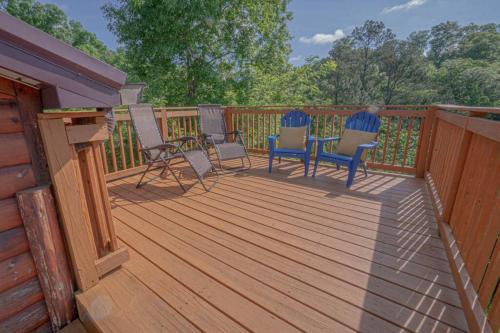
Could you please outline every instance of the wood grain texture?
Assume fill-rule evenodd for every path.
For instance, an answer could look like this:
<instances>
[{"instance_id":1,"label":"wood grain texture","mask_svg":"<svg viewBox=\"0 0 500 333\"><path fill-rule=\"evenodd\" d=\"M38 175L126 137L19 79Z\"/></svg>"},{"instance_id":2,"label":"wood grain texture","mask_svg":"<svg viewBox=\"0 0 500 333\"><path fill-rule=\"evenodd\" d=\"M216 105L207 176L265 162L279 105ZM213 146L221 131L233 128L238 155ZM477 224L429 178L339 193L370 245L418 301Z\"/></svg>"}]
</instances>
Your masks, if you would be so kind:
<instances>
[{"instance_id":1,"label":"wood grain texture","mask_svg":"<svg viewBox=\"0 0 500 333\"><path fill-rule=\"evenodd\" d=\"M61 333L87 333L87 331L80 320L78 319L76 319L68 325L64 327L61 331Z\"/></svg>"},{"instance_id":2,"label":"wood grain texture","mask_svg":"<svg viewBox=\"0 0 500 333\"><path fill-rule=\"evenodd\" d=\"M35 186L36 182L32 168L30 164L24 164L22 165L14 166L12 167L0 168L0 200L8 198L15 196L15 193L26 188Z\"/></svg>"},{"instance_id":3,"label":"wood grain texture","mask_svg":"<svg viewBox=\"0 0 500 333\"><path fill-rule=\"evenodd\" d=\"M18 227L0 233L0 262L11 257L21 254L21 253L29 251L29 247L28 242L24 228Z\"/></svg>"},{"instance_id":4,"label":"wood grain texture","mask_svg":"<svg viewBox=\"0 0 500 333\"><path fill-rule=\"evenodd\" d=\"M40 301L26 308L12 317L4 321L0 322L0 332L6 332L27 333L35 330L48 321L48 315L46 307L43 301Z\"/></svg>"},{"instance_id":5,"label":"wood grain texture","mask_svg":"<svg viewBox=\"0 0 500 333\"><path fill-rule=\"evenodd\" d=\"M110 332L198 332L199 330L151 291L147 288L131 274L123 270L119 270L104 279L96 286L76 296L81 321L88 330L93 331L88 327L94 327L99 331Z\"/></svg>"},{"instance_id":6,"label":"wood grain texture","mask_svg":"<svg viewBox=\"0 0 500 333\"><path fill-rule=\"evenodd\" d=\"M40 91L31 87L19 83L15 83L16 97L20 115L24 130L24 133L31 159L32 167L37 184L45 184L49 182L50 178L45 154L40 131L37 120L37 116L41 114L42 110Z\"/></svg>"},{"instance_id":7,"label":"wood grain texture","mask_svg":"<svg viewBox=\"0 0 500 333\"><path fill-rule=\"evenodd\" d=\"M85 290L98 283L98 275L94 264L97 257L96 248L93 239L85 196L82 192L83 188L77 157L74 147L70 146L67 141L64 123L62 119L41 119L39 122L53 182L62 224L71 258L75 275L79 289Z\"/></svg>"},{"instance_id":8,"label":"wood grain texture","mask_svg":"<svg viewBox=\"0 0 500 333\"><path fill-rule=\"evenodd\" d=\"M21 283L30 279L36 275L36 271L33 259L30 253L27 252L0 262L0 292L3 292Z\"/></svg>"},{"instance_id":9,"label":"wood grain texture","mask_svg":"<svg viewBox=\"0 0 500 333\"><path fill-rule=\"evenodd\" d=\"M14 133L12 134L0 134L0 168L30 163L31 161L30 155L28 150L28 146L23 133Z\"/></svg>"},{"instance_id":10,"label":"wood grain texture","mask_svg":"<svg viewBox=\"0 0 500 333\"><path fill-rule=\"evenodd\" d=\"M129 259L129 253L127 247L123 247L113 252L112 252L105 256L96 260L96 266L99 276L103 276L113 270L119 267Z\"/></svg>"},{"instance_id":11,"label":"wood grain texture","mask_svg":"<svg viewBox=\"0 0 500 333\"><path fill-rule=\"evenodd\" d=\"M35 277L27 281L5 291L0 294L0 322L10 317L31 305L41 300L44 298L41 287L36 277Z\"/></svg>"},{"instance_id":12,"label":"wood grain texture","mask_svg":"<svg viewBox=\"0 0 500 333\"><path fill-rule=\"evenodd\" d=\"M20 114L19 112L17 103L15 101L9 102L4 102L0 101L0 133L4 134L7 133L18 133L23 132L23 127Z\"/></svg>"},{"instance_id":13,"label":"wood grain texture","mask_svg":"<svg viewBox=\"0 0 500 333\"><path fill-rule=\"evenodd\" d=\"M346 171L320 166L316 179L304 178L300 164L284 160L271 177L267 172L267 159L252 157L253 169L242 173L224 175L212 192L206 193L196 186L184 194L175 187L172 180L155 180L139 190L134 187L137 176L108 183L119 239L131 249L131 260L122 266L194 324L209 316L214 319L202 329L221 327L225 316L238 322L244 329L259 331L284 322L304 331L366 332L379 331L388 332L405 330L417 332L464 331L468 329L449 269L442 243L438 237L429 199L420 180L392 175L371 173L367 179L359 177L350 191L344 188ZM210 306L177 308L177 301L202 298ZM188 291L177 286L175 295L170 291L180 282ZM256 304L261 311L251 310Z\"/></svg>"},{"instance_id":14,"label":"wood grain texture","mask_svg":"<svg viewBox=\"0 0 500 333\"><path fill-rule=\"evenodd\" d=\"M100 124L95 124L81 125L67 126L66 131L69 143L71 144L87 142L100 141L104 140L108 137L107 127L105 123Z\"/></svg>"},{"instance_id":15,"label":"wood grain texture","mask_svg":"<svg viewBox=\"0 0 500 333\"><path fill-rule=\"evenodd\" d=\"M5 95L8 96L15 97L14 82L6 78L2 77L0 77L0 92Z\"/></svg>"},{"instance_id":16,"label":"wood grain texture","mask_svg":"<svg viewBox=\"0 0 500 333\"><path fill-rule=\"evenodd\" d=\"M0 232L4 232L5 231L22 225L22 221L19 212L17 204L17 200L14 198L9 198L7 199L0 200Z\"/></svg>"},{"instance_id":17,"label":"wood grain texture","mask_svg":"<svg viewBox=\"0 0 500 333\"><path fill-rule=\"evenodd\" d=\"M21 214L40 282L45 296L45 300L53 327L60 328L72 321L75 316L75 305L73 297L73 289L71 273L67 261L65 248L60 230L54 201L48 185L18 192L17 196Z\"/></svg>"}]
</instances>

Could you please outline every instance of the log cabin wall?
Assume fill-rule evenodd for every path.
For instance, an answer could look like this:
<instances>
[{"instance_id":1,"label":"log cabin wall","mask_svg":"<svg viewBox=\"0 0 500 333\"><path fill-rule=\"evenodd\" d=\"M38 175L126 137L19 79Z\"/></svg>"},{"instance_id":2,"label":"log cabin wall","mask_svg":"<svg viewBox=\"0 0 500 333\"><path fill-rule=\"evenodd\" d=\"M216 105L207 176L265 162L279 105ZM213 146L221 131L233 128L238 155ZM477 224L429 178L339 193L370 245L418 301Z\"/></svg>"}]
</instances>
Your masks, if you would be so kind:
<instances>
[{"instance_id":1,"label":"log cabin wall","mask_svg":"<svg viewBox=\"0 0 500 333\"><path fill-rule=\"evenodd\" d=\"M0 77L0 332L29 332L35 330L39 332L52 331L50 319L41 284L20 213L16 196L17 192L48 182L48 173L36 124L36 114L41 111L40 95L37 89Z\"/></svg>"}]
</instances>

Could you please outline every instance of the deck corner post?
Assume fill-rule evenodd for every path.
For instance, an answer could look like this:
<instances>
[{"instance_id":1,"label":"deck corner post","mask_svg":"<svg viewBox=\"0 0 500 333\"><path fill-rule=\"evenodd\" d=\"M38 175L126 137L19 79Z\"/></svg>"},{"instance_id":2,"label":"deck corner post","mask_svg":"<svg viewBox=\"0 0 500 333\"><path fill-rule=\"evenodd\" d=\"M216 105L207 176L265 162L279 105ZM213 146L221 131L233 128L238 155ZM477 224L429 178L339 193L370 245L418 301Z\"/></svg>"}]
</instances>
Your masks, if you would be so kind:
<instances>
[{"instance_id":1,"label":"deck corner post","mask_svg":"<svg viewBox=\"0 0 500 333\"><path fill-rule=\"evenodd\" d=\"M88 209L83 190L82 179L78 165L78 158L74 146L69 144L63 119L39 119L39 123L53 185L59 213L76 280L79 289L83 291L97 284L99 279L95 263L97 259L97 251L93 240Z\"/></svg>"},{"instance_id":2,"label":"deck corner post","mask_svg":"<svg viewBox=\"0 0 500 333\"><path fill-rule=\"evenodd\" d=\"M433 129L435 124L435 115L438 108L433 105L427 107L426 115L422 127L420 141L417 151L416 164L416 178L424 178L428 163L427 162L431 157Z\"/></svg>"},{"instance_id":3,"label":"deck corner post","mask_svg":"<svg viewBox=\"0 0 500 333\"><path fill-rule=\"evenodd\" d=\"M232 132L234 131L233 122L233 113L231 108L229 107L224 107L224 119L226 126L227 133L228 132ZM230 142L233 138L233 136L229 136L228 139Z\"/></svg>"},{"instance_id":4,"label":"deck corner post","mask_svg":"<svg viewBox=\"0 0 500 333\"><path fill-rule=\"evenodd\" d=\"M76 309L73 294L73 286L71 274L64 247L62 236L60 232L54 200L49 185L44 185L17 192L17 198L20 212L33 258L47 307L52 327L56 331L74 320L76 316Z\"/></svg>"}]
</instances>

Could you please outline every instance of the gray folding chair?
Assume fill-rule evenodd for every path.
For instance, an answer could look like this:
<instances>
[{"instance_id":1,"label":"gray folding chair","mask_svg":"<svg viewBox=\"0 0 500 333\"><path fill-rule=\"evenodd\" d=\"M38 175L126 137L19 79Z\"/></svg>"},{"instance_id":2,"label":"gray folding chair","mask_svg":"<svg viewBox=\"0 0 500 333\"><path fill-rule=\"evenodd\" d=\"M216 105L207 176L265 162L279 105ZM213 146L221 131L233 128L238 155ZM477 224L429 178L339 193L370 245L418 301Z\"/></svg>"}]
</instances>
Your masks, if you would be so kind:
<instances>
[{"instance_id":1,"label":"gray folding chair","mask_svg":"<svg viewBox=\"0 0 500 333\"><path fill-rule=\"evenodd\" d=\"M199 181L207 192L218 182L218 173L208 156L205 150L197 138L188 136L168 141L164 141L158 126L152 106L149 104L135 104L128 107L130 116L141 146L141 150L147 163L147 167L136 186L138 188L148 182L143 182L144 177L155 164L162 168L160 174L152 179L162 176L168 169L185 193L186 189L170 167L170 163L173 159L180 158L187 162L195 173ZM215 181L208 188L205 184L203 180L204 175L210 171L214 171L217 177ZM185 146L187 142L194 142L197 149L185 150Z\"/></svg>"},{"instance_id":2,"label":"gray folding chair","mask_svg":"<svg viewBox=\"0 0 500 333\"><path fill-rule=\"evenodd\" d=\"M242 166L236 169L243 170L248 170L251 166L251 162L244 144L242 132L237 130L231 132L227 132L224 117L224 111L221 105L198 105L198 113L200 128L203 139L203 143L207 149L211 147L214 148L220 168L224 170L222 162L228 160L237 159L241 159ZM246 158L248 164L246 167L244 160ZM232 138L232 140L227 139Z\"/></svg>"}]
</instances>

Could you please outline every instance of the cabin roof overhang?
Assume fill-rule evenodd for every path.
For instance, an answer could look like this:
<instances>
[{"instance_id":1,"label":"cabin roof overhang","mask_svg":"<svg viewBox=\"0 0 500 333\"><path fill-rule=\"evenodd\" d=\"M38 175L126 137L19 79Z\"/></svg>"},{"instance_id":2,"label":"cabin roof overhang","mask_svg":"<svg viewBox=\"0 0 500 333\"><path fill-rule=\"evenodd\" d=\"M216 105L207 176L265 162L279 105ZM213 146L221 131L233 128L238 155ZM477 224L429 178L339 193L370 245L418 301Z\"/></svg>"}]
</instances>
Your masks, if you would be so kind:
<instances>
[{"instance_id":1,"label":"cabin roof overhang","mask_svg":"<svg viewBox=\"0 0 500 333\"><path fill-rule=\"evenodd\" d=\"M121 103L119 91L125 83L127 74L94 58L26 23L3 12L0 12L0 75L16 80L35 87L41 90L43 107L47 109L64 108L81 108L85 107L100 108L112 107Z\"/></svg>"}]
</instances>

